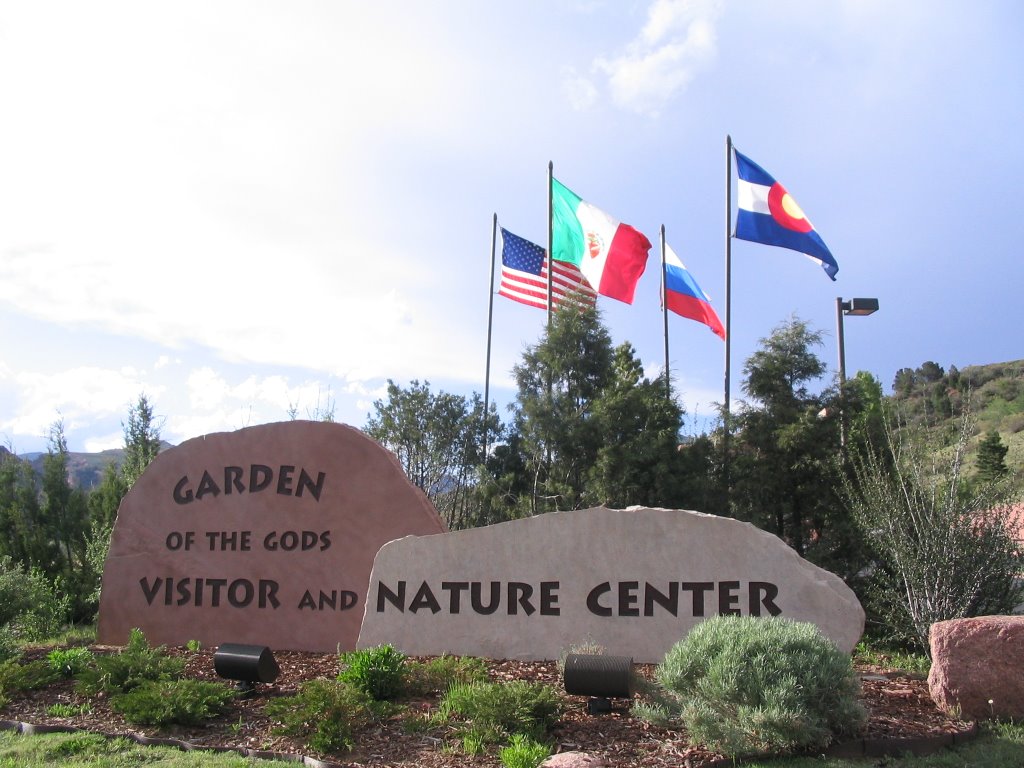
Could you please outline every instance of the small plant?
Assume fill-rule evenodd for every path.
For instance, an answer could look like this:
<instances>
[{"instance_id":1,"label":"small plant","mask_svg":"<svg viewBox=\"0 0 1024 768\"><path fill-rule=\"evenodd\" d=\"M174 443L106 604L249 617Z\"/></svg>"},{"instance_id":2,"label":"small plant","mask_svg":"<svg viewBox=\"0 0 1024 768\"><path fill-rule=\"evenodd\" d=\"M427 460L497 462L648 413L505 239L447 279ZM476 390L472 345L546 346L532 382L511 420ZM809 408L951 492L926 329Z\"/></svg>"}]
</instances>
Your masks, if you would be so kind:
<instances>
[{"instance_id":1,"label":"small plant","mask_svg":"<svg viewBox=\"0 0 1024 768\"><path fill-rule=\"evenodd\" d=\"M79 646L62 649L52 649L47 656L47 660L51 668L68 678L76 676L90 665L94 659L92 652L87 648Z\"/></svg>"},{"instance_id":2,"label":"small plant","mask_svg":"<svg viewBox=\"0 0 1024 768\"><path fill-rule=\"evenodd\" d=\"M200 640L192 639L186 642L186 649L192 653L196 653L201 650L201 645Z\"/></svg>"},{"instance_id":3,"label":"small plant","mask_svg":"<svg viewBox=\"0 0 1024 768\"><path fill-rule=\"evenodd\" d=\"M487 668L482 659L475 657L442 655L424 662L407 662L405 672L405 695L413 697L426 696L445 693L453 684L487 680Z\"/></svg>"},{"instance_id":4,"label":"small plant","mask_svg":"<svg viewBox=\"0 0 1024 768\"><path fill-rule=\"evenodd\" d=\"M344 752L352 749L356 733L393 711L393 706L375 700L363 689L344 681L317 679L302 684L297 694L272 700L267 704L266 713L281 722L276 732L302 739L306 745L321 753Z\"/></svg>"},{"instance_id":5,"label":"small plant","mask_svg":"<svg viewBox=\"0 0 1024 768\"><path fill-rule=\"evenodd\" d=\"M857 663L898 670L920 675L928 675L932 661L923 653L907 652L898 650L886 651L870 647L862 641L855 647L853 657Z\"/></svg>"},{"instance_id":6,"label":"small plant","mask_svg":"<svg viewBox=\"0 0 1024 768\"><path fill-rule=\"evenodd\" d=\"M127 692L149 681L167 681L180 679L184 666L183 660L167 656L163 646L151 649L142 631L136 628L131 630L128 643L119 653L108 656L96 656L93 665L83 670L78 677L79 688L84 692L90 694L102 691L114 695Z\"/></svg>"},{"instance_id":7,"label":"small plant","mask_svg":"<svg viewBox=\"0 0 1024 768\"><path fill-rule=\"evenodd\" d=\"M866 721L866 714L858 699L859 688L849 655L842 653L811 624L794 622L780 617L764 618L717 616L700 624L670 650L657 669L657 678L664 690L676 698L676 710L691 737L730 756L753 754L786 754L803 747L826 747L835 734L854 733Z\"/></svg>"},{"instance_id":8,"label":"small plant","mask_svg":"<svg viewBox=\"0 0 1024 768\"><path fill-rule=\"evenodd\" d=\"M475 756L485 752L487 743L491 740L491 736L488 732L472 728L461 735L461 744L463 753L469 756Z\"/></svg>"},{"instance_id":9,"label":"small plant","mask_svg":"<svg viewBox=\"0 0 1024 768\"><path fill-rule=\"evenodd\" d=\"M47 708L47 714L56 717L69 718L89 713L91 710L91 705L87 702L77 705L59 702L51 705Z\"/></svg>"},{"instance_id":10,"label":"small plant","mask_svg":"<svg viewBox=\"0 0 1024 768\"><path fill-rule=\"evenodd\" d=\"M522 733L539 740L554 724L561 714L561 699L551 686L523 681L512 681L507 683L477 682L453 685L442 699L440 710L446 714L455 714L472 722L474 727L487 729L494 734L490 741L501 741L516 733Z\"/></svg>"},{"instance_id":11,"label":"small plant","mask_svg":"<svg viewBox=\"0 0 1024 768\"><path fill-rule=\"evenodd\" d=\"M59 679L60 673L52 669L49 664L43 661L34 661L23 663L14 660L10 660L0 663L0 698L6 698L5 694L41 688L54 682Z\"/></svg>"},{"instance_id":12,"label":"small plant","mask_svg":"<svg viewBox=\"0 0 1024 768\"><path fill-rule=\"evenodd\" d=\"M507 747L502 748L499 752L499 757L503 766L507 768L537 768L550 754L550 749L546 746L530 739L522 734L513 734Z\"/></svg>"},{"instance_id":13,"label":"small plant","mask_svg":"<svg viewBox=\"0 0 1024 768\"><path fill-rule=\"evenodd\" d=\"M111 709L122 714L129 723L161 726L173 723L185 725L197 725L224 712L236 695L233 689L221 683L182 679L143 682L129 691L112 697L110 701Z\"/></svg>"},{"instance_id":14,"label":"small plant","mask_svg":"<svg viewBox=\"0 0 1024 768\"><path fill-rule=\"evenodd\" d=\"M341 654L340 662L346 667L337 675L339 680L350 683L378 701L393 700L403 691L405 676L405 655L388 644Z\"/></svg>"}]
</instances>

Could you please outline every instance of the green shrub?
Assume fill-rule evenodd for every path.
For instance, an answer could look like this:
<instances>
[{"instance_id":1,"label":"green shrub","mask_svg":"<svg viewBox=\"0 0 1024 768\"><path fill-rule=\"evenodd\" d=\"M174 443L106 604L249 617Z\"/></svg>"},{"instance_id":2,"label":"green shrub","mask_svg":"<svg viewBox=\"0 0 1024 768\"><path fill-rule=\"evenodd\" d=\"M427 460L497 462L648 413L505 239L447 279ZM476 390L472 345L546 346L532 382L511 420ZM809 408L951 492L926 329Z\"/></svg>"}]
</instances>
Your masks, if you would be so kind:
<instances>
[{"instance_id":1,"label":"green shrub","mask_svg":"<svg viewBox=\"0 0 1024 768\"><path fill-rule=\"evenodd\" d=\"M424 662L407 662L405 673L405 695L413 697L419 697L445 693L453 684L485 681L488 675L486 665L481 658L472 657L443 655Z\"/></svg>"},{"instance_id":2,"label":"green shrub","mask_svg":"<svg viewBox=\"0 0 1024 768\"><path fill-rule=\"evenodd\" d=\"M265 712L282 723L274 730L279 733L299 738L312 749L322 753L349 751L354 745L354 734L394 711L393 706L375 701L365 690L344 681L317 679L301 684L298 694L269 701Z\"/></svg>"},{"instance_id":3,"label":"green shrub","mask_svg":"<svg viewBox=\"0 0 1024 768\"><path fill-rule=\"evenodd\" d=\"M509 746L503 748L498 752L502 765L506 768L537 768L550 754L550 749L546 746L530 739L522 734L513 734Z\"/></svg>"},{"instance_id":4,"label":"green shrub","mask_svg":"<svg viewBox=\"0 0 1024 768\"><path fill-rule=\"evenodd\" d=\"M13 641L20 643L44 640L67 623L70 607L70 598L49 581L43 573L37 569L25 570L8 556L2 556L0 560L0 626L6 630L8 645Z\"/></svg>"},{"instance_id":5,"label":"green shrub","mask_svg":"<svg viewBox=\"0 0 1024 768\"><path fill-rule=\"evenodd\" d=\"M113 695L127 692L146 682L175 680L180 678L185 664L184 660L167 656L163 646L151 649L142 631L136 628L131 630L128 643L119 653L107 656L96 656L93 664L80 672L78 678L79 688L86 693L96 693L102 691Z\"/></svg>"},{"instance_id":6,"label":"green shrub","mask_svg":"<svg viewBox=\"0 0 1024 768\"><path fill-rule=\"evenodd\" d=\"M163 726L174 723L185 725L198 725L224 712L236 695L233 689L222 683L185 679L142 682L127 692L113 696L110 701L111 709L124 715L127 721L134 724Z\"/></svg>"},{"instance_id":7,"label":"green shrub","mask_svg":"<svg viewBox=\"0 0 1024 768\"><path fill-rule=\"evenodd\" d=\"M372 648L342 653L339 660L345 666L338 676L339 680L350 683L378 701L391 700L397 697L403 690L405 677L405 656L390 645L383 645Z\"/></svg>"},{"instance_id":8,"label":"green shrub","mask_svg":"<svg viewBox=\"0 0 1024 768\"><path fill-rule=\"evenodd\" d=\"M13 659L0 663L0 697L6 698L6 694L41 688L54 682L60 678L60 672L53 670L45 661L31 661L24 664Z\"/></svg>"},{"instance_id":9,"label":"green shrub","mask_svg":"<svg viewBox=\"0 0 1024 768\"><path fill-rule=\"evenodd\" d=\"M454 684L442 699L440 709L446 714L455 714L471 721L475 729L485 729L494 735L489 741L501 741L516 733L520 733L539 740L554 724L561 714L562 704L558 694L550 686L524 681L513 681L506 683L476 682Z\"/></svg>"},{"instance_id":10,"label":"green shrub","mask_svg":"<svg viewBox=\"0 0 1024 768\"><path fill-rule=\"evenodd\" d=\"M867 717L858 700L859 687L849 655L842 653L811 624L794 622L780 617L766 618L719 616L701 623L670 650L655 672L660 685L676 699L680 718L692 738L731 756L751 754L785 754L804 747L825 747L835 735L857 732Z\"/></svg>"},{"instance_id":11,"label":"green shrub","mask_svg":"<svg viewBox=\"0 0 1024 768\"><path fill-rule=\"evenodd\" d=\"M47 662L51 668L66 677L74 677L86 669L94 661L94 656L88 648L79 646L63 649L52 649L47 656Z\"/></svg>"}]
</instances>

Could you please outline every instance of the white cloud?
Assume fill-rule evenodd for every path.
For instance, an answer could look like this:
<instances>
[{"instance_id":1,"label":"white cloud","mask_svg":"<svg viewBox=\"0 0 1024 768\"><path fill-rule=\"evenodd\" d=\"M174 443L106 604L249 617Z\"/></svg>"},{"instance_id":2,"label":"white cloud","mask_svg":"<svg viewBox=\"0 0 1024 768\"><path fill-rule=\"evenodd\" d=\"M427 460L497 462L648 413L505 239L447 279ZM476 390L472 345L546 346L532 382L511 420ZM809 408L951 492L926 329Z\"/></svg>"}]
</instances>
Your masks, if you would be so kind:
<instances>
[{"instance_id":1,"label":"white cloud","mask_svg":"<svg viewBox=\"0 0 1024 768\"><path fill-rule=\"evenodd\" d=\"M655 117L667 103L686 87L698 73L713 62L717 53L715 24L721 12L721 3L716 0L655 0L648 10L647 22L637 37L626 46L624 52L615 56L597 58L593 64L594 71L605 76L612 101L617 107Z\"/></svg>"},{"instance_id":2,"label":"white cloud","mask_svg":"<svg viewBox=\"0 0 1024 768\"><path fill-rule=\"evenodd\" d=\"M92 367L78 367L54 373L22 372L13 377L20 401L16 413L11 417L0 421L0 431L28 435L42 436L48 434L49 428L56 420L63 420L67 432L74 430L79 424L105 417L126 415L141 390L158 395L162 388L147 385L144 379L132 369L115 370Z\"/></svg>"}]
</instances>

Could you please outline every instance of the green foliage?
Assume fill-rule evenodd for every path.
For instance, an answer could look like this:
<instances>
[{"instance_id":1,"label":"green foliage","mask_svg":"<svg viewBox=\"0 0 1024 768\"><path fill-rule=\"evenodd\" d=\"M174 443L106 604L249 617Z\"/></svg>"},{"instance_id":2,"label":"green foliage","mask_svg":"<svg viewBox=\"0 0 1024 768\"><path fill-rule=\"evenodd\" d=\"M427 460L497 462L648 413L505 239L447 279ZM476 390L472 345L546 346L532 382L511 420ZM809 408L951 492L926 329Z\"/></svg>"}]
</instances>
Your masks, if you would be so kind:
<instances>
[{"instance_id":1,"label":"green foliage","mask_svg":"<svg viewBox=\"0 0 1024 768\"><path fill-rule=\"evenodd\" d=\"M87 647L56 648L47 653L47 661L50 667L65 677L73 677L79 674L93 662L95 657L88 648Z\"/></svg>"},{"instance_id":2,"label":"green foliage","mask_svg":"<svg viewBox=\"0 0 1024 768\"><path fill-rule=\"evenodd\" d=\"M192 639L186 642L186 648L189 652L194 653L198 652L201 648L201 642L195 639Z\"/></svg>"},{"instance_id":3,"label":"green foliage","mask_svg":"<svg viewBox=\"0 0 1024 768\"><path fill-rule=\"evenodd\" d=\"M550 686L523 681L513 681L506 683L478 682L454 684L442 699L440 710L444 713L459 716L469 721L478 732L487 732L489 741L499 741L509 738L512 734L521 733L535 739L541 739L558 719L562 710L561 699Z\"/></svg>"},{"instance_id":4,"label":"green foliage","mask_svg":"<svg viewBox=\"0 0 1024 768\"><path fill-rule=\"evenodd\" d=\"M669 651L656 673L660 685L677 700L678 713L689 734L697 741L732 756L755 754L785 754L807 747L825 747L836 734L854 733L865 721L866 715L857 699L859 688L849 656L842 653L811 624L794 622L778 617L759 619L748 617L718 616L701 623Z\"/></svg>"},{"instance_id":5,"label":"green foliage","mask_svg":"<svg viewBox=\"0 0 1024 768\"><path fill-rule=\"evenodd\" d=\"M847 579L852 579L865 565L859 533L835 497L837 459L842 453L840 418L850 425L851 441L871 432L879 410L880 388L870 377L855 377L844 391L829 390L817 395L808 388L827 369L813 349L821 344L821 333L810 329L805 322L795 318L775 328L745 364L744 392L754 401L744 405L736 415L731 462L732 485L730 514L779 536L800 554Z\"/></svg>"},{"instance_id":6,"label":"green foliage","mask_svg":"<svg viewBox=\"0 0 1024 768\"><path fill-rule=\"evenodd\" d=\"M47 662L39 660L35 661L23 662L16 660L8 660L0 664L0 693L8 694L20 691L31 690L44 687L60 679L61 675L60 671L52 668Z\"/></svg>"},{"instance_id":7,"label":"green foliage","mask_svg":"<svg viewBox=\"0 0 1024 768\"><path fill-rule=\"evenodd\" d=\"M478 657L442 655L423 662L406 662L404 693L408 696L419 697L445 692L454 684L487 680L487 665Z\"/></svg>"},{"instance_id":8,"label":"green foliage","mask_svg":"<svg viewBox=\"0 0 1024 768\"><path fill-rule=\"evenodd\" d=\"M43 640L67 622L69 607L69 601L40 570L34 568L26 570L6 555L0 558L0 632L0 637L6 639L7 653L8 658L13 644Z\"/></svg>"},{"instance_id":9,"label":"green foliage","mask_svg":"<svg viewBox=\"0 0 1024 768\"><path fill-rule=\"evenodd\" d=\"M160 435L159 424L154 414L152 405L143 392L129 411L127 424L122 424L125 438L124 455L121 467L121 471L126 489L130 489L148 466L158 454L160 449Z\"/></svg>"},{"instance_id":10,"label":"green foliage","mask_svg":"<svg viewBox=\"0 0 1024 768\"><path fill-rule=\"evenodd\" d=\"M681 506L686 483L684 458L678 449L683 410L670 394L664 378L651 380L643 376L643 365L628 341L615 349L595 307L581 309L565 304L555 314L540 341L526 351L514 371L518 390L515 407L515 428L526 482L520 484L519 510L524 515L603 504L620 507L638 504L653 506Z\"/></svg>"},{"instance_id":11,"label":"green foliage","mask_svg":"<svg viewBox=\"0 0 1024 768\"><path fill-rule=\"evenodd\" d=\"M931 661L926 654L920 653L908 652L898 649L892 650L873 647L862 640L854 650L853 658L859 664L871 665L887 669L893 669L925 676L930 672Z\"/></svg>"},{"instance_id":12,"label":"green foliage","mask_svg":"<svg viewBox=\"0 0 1024 768\"><path fill-rule=\"evenodd\" d=\"M186 679L143 682L126 692L113 696L109 703L113 710L122 714L128 722L135 724L163 726L168 724L197 725L224 712L236 695L235 691L223 683Z\"/></svg>"},{"instance_id":13,"label":"green foliage","mask_svg":"<svg viewBox=\"0 0 1024 768\"><path fill-rule=\"evenodd\" d=\"M484 753L488 744L496 740L493 731L486 729L479 729L472 727L461 734L461 743L462 751L468 756L476 756Z\"/></svg>"},{"instance_id":14,"label":"green foliage","mask_svg":"<svg viewBox=\"0 0 1024 768\"><path fill-rule=\"evenodd\" d=\"M371 648L358 650L341 654L340 660L344 667L338 676L339 680L349 683L363 691L375 700L381 701L394 699L404 690L406 656L390 645L382 645Z\"/></svg>"},{"instance_id":15,"label":"green foliage","mask_svg":"<svg viewBox=\"0 0 1024 768\"><path fill-rule=\"evenodd\" d=\"M370 416L364 429L368 435L395 453L410 480L428 496L451 530L469 526L475 514L472 492L476 478L475 468L483 462L483 402L477 394L469 398L444 392L432 393L429 382L412 381L405 390L389 379L387 400L374 401L375 413ZM502 430L494 408L487 415L487 432L496 436Z\"/></svg>"},{"instance_id":16,"label":"green foliage","mask_svg":"<svg viewBox=\"0 0 1024 768\"><path fill-rule=\"evenodd\" d=\"M868 607L892 640L911 643L927 652L929 627L937 621L994 613L1009 613L1020 599L1017 575L1021 572L1022 554L1007 517L1009 487L1000 481L967 484L964 469L974 422L968 408L964 410L956 430L942 441L952 443L945 451L935 445L934 438L916 428L906 427L899 431L887 424L885 445L872 446L851 456L851 473L844 478L841 496L874 553L872 588L863 596Z\"/></svg>"},{"instance_id":17,"label":"green foliage","mask_svg":"<svg viewBox=\"0 0 1024 768\"><path fill-rule=\"evenodd\" d=\"M95 693L101 691L111 694L125 693L147 682L173 681L180 678L184 667L184 660L167 656L164 647L151 648L141 630L136 628L131 630L128 644L117 654L96 656L93 665L83 670L78 677L79 688L86 693Z\"/></svg>"},{"instance_id":18,"label":"green foliage","mask_svg":"<svg viewBox=\"0 0 1024 768\"><path fill-rule=\"evenodd\" d=\"M357 733L390 712L394 706L375 701L363 690L343 681L317 679L302 684L297 694L268 701L266 709L267 714L281 722L276 732L302 739L309 747L321 753L341 752L351 750Z\"/></svg>"},{"instance_id":19,"label":"green foliage","mask_svg":"<svg viewBox=\"0 0 1024 768\"><path fill-rule=\"evenodd\" d=\"M50 716L65 718L69 718L89 713L91 710L91 705L87 702L77 705L59 702L49 706L46 711Z\"/></svg>"},{"instance_id":20,"label":"green foliage","mask_svg":"<svg viewBox=\"0 0 1024 768\"><path fill-rule=\"evenodd\" d=\"M499 757L504 768L537 768L550 754L550 748L530 739L522 734L513 734L507 747L500 748Z\"/></svg>"},{"instance_id":21,"label":"green foliage","mask_svg":"<svg viewBox=\"0 0 1024 768\"><path fill-rule=\"evenodd\" d=\"M978 476L982 482L993 482L1005 476L1009 472L1004 460L1009 449L1002 443L998 430L990 429L978 444L977 455L977 470Z\"/></svg>"}]
</instances>

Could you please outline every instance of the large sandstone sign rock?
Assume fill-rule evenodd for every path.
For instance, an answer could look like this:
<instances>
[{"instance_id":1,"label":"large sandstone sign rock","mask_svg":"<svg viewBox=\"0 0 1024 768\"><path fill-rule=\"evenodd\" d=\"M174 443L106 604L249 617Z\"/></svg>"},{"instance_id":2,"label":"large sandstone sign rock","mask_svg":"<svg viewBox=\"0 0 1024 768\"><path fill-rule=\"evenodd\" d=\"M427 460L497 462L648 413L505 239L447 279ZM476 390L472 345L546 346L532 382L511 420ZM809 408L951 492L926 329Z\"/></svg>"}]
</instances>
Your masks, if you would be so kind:
<instances>
[{"instance_id":1,"label":"large sandstone sign rock","mask_svg":"<svg viewBox=\"0 0 1024 768\"><path fill-rule=\"evenodd\" d=\"M182 645L194 639L209 647L228 642L260 644L279 649L331 652L355 649L374 555L383 544L398 537L439 533L445 528L432 504L406 477L394 455L355 429L338 423L292 421L197 437L159 455L135 484L120 506L103 575L98 634L101 643L123 644L136 626L155 644Z\"/></svg>"},{"instance_id":2,"label":"large sandstone sign rock","mask_svg":"<svg viewBox=\"0 0 1024 768\"><path fill-rule=\"evenodd\" d=\"M1022 720L1024 716L1024 616L986 616L937 622L930 627L929 640L932 663L928 679L931 696L940 708L968 720L981 720L995 718Z\"/></svg>"},{"instance_id":3,"label":"large sandstone sign rock","mask_svg":"<svg viewBox=\"0 0 1024 768\"><path fill-rule=\"evenodd\" d=\"M807 562L775 536L741 521L688 511L644 508L617 510L602 508L555 513L442 535L408 537L386 544L375 558L358 648L388 643L412 655L467 654L495 658L554 659L574 645L592 640L614 655L631 656L636 662L660 662L669 648L699 622L716 614L767 616L778 615L814 623L844 651L851 651L863 632L864 613L854 593L838 577Z\"/></svg>"}]
</instances>

